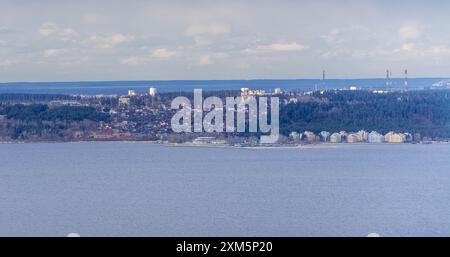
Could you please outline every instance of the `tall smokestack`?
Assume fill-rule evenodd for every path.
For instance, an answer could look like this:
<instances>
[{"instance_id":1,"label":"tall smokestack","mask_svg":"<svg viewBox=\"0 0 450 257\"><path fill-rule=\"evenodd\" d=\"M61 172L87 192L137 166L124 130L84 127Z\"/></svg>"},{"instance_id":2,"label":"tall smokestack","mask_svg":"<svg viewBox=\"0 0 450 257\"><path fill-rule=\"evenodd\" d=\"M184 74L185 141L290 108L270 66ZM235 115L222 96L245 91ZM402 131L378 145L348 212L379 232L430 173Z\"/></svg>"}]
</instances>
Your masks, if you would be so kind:
<instances>
[{"instance_id":1,"label":"tall smokestack","mask_svg":"<svg viewBox=\"0 0 450 257\"><path fill-rule=\"evenodd\" d=\"M404 86L404 90L405 92L408 91L408 71L409 70L405 69L405 75Z\"/></svg>"},{"instance_id":2,"label":"tall smokestack","mask_svg":"<svg viewBox=\"0 0 450 257\"><path fill-rule=\"evenodd\" d=\"M322 89L325 89L325 84L326 76L326 72L327 71L323 70L322 79Z\"/></svg>"},{"instance_id":3,"label":"tall smokestack","mask_svg":"<svg viewBox=\"0 0 450 257\"><path fill-rule=\"evenodd\" d=\"M386 90L389 90L390 82L390 78L391 74L388 68L386 71Z\"/></svg>"}]
</instances>

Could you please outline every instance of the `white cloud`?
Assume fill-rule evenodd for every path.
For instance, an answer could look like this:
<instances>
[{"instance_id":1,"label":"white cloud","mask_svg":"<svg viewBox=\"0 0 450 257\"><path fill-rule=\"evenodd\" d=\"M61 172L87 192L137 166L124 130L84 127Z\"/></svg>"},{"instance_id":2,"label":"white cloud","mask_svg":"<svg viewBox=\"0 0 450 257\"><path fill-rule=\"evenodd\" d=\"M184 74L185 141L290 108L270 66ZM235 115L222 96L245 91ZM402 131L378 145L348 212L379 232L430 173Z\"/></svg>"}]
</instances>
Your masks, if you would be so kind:
<instances>
[{"instance_id":1,"label":"white cloud","mask_svg":"<svg viewBox=\"0 0 450 257\"><path fill-rule=\"evenodd\" d=\"M443 45L439 46L433 46L430 48L430 52L433 54L438 55L450 55L450 48L446 46L442 46Z\"/></svg>"},{"instance_id":2,"label":"white cloud","mask_svg":"<svg viewBox=\"0 0 450 257\"><path fill-rule=\"evenodd\" d=\"M414 51L416 49L416 45L412 43L406 43L402 45L401 50L409 52Z\"/></svg>"},{"instance_id":3,"label":"white cloud","mask_svg":"<svg viewBox=\"0 0 450 257\"><path fill-rule=\"evenodd\" d=\"M199 64L202 65L210 65L214 63L212 58L211 55L201 55L199 58Z\"/></svg>"},{"instance_id":4,"label":"white cloud","mask_svg":"<svg viewBox=\"0 0 450 257\"><path fill-rule=\"evenodd\" d=\"M93 13L87 13L82 16L82 20L84 23L91 24L96 24L94 23L98 22L98 18L99 19L97 14Z\"/></svg>"},{"instance_id":5,"label":"white cloud","mask_svg":"<svg viewBox=\"0 0 450 257\"><path fill-rule=\"evenodd\" d=\"M276 43L268 45L259 45L253 48L249 48L242 50L243 53L252 54L264 53L277 52L298 51L300 51L306 49L307 47L303 45L294 42L290 43Z\"/></svg>"},{"instance_id":6,"label":"white cloud","mask_svg":"<svg viewBox=\"0 0 450 257\"><path fill-rule=\"evenodd\" d=\"M195 24L188 27L185 31L185 35L192 37L194 41L196 46L205 46L210 45L214 43L217 37L224 36L230 33L231 29L230 25L223 23L203 23L201 24Z\"/></svg>"},{"instance_id":7,"label":"white cloud","mask_svg":"<svg viewBox=\"0 0 450 257\"><path fill-rule=\"evenodd\" d=\"M200 24L197 24L189 26L185 31L186 36L192 36L207 35L216 36L228 34L232 31L230 25L223 23L211 23L209 24L204 23Z\"/></svg>"},{"instance_id":8,"label":"white cloud","mask_svg":"<svg viewBox=\"0 0 450 257\"><path fill-rule=\"evenodd\" d=\"M0 34L12 34L16 33L16 30L12 28L6 27L2 27L4 26L0 27Z\"/></svg>"},{"instance_id":9,"label":"white cloud","mask_svg":"<svg viewBox=\"0 0 450 257\"><path fill-rule=\"evenodd\" d=\"M47 58L59 56L67 52L69 50L65 49L46 49L43 54L43 56Z\"/></svg>"},{"instance_id":10,"label":"white cloud","mask_svg":"<svg viewBox=\"0 0 450 257\"><path fill-rule=\"evenodd\" d=\"M194 39L195 45L198 46L205 46L213 44L214 40L213 40L210 38L203 36L195 36Z\"/></svg>"},{"instance_id":11,"label":"white cloud","mask_svg":"<svg viewBox=\"0 0 450 257\"><path fill-rule=\"evenodd\" d=\"M320 54L320 57L325 59L329 59L334 58L344 53L346 51L340 50L334 50L330 51L326 51ZM353 53L359 57L365 53L360 52L356 53Z\"/></svg>"},{"instance_id":12,"label":"white cloud","mask_svg":"<svg viewBox=\"0 0 450 257\"><path fill-rule=\"evenodd\" d=\"M60 39L65 41L78 36L78 32L71 28L63 28L59 33Z\"/></svg>"},{"instance_id":13,"label":"white cloud","mask_svg":"<svg viewBox=\"0 0 450 257\"><path fill-rule=\"evenodd\" d=\"M162 59L168 59L176 55L176 53L175 51L171 51L165 48L157 48L159 49L155 49L152 53L152 57Z\"/></svg>"},{"instance_id":14,"label":"white cloud","mask_svg":"<svg viewBox=\"0 0 450 257\"><path fill-rule=\"evenodd\" d=\"M17 62L7 59L3 60L0 60L0 67L5 67L10 66L15 64Z\"/></svg>"},{"instance_id":15,"label":"white cloud","mask_svg":"<svg viewBox=\"0 0 450 257\"><path fill-rule=\"evenodd\" d=\"M135 56L130 56L132 57L127 57L120 60L121 65L122 64L135 66L136 65L141 65L147 63L149 59L147 58Z\"/></svg>"},{"instance_id":16,"label":"white cloud","mask_svg":"<svg viewBox=\"0 0 450 257\"><path fill-rule=\"evenodd\" d=\"M340 37L341 33L342 33L340 29L334 28L328 34L324 35L321 36L322 40L323 38L327 43L334 44L339 43L343 40Z\"/></svg>"},{"instance_id":17,"label":"white cloud","mask_svg":"<svg viewBox=\"0 0 450 257\"><path fill-rule=\"evenodd\" d=\"M157 48L159 49L155 49L148 54L146 54L139 56L132 56L121 59L120 62L121 64L130 65L141 65L146 64L152 61L153 60L168 60L175 56L177 53L174 51L169 50L166 48Z\"/></svg>"},{"instance_id":18,"label":"white cloud","mask_svg":"<svg viewBox=\"0 0 450 257\"><path fill-rule=\"evenodd\" d=\"M420 34L420 30L417 27L409 25L405 26L404 26L399 29L399 34L402 38L407 39L415 39L419 37L421 33Z\"/></svg>"},{"instance_id":19,"label":"white cloud","mask_svg":"<svg viewBox=\"0 0 450 257\"><path fill-rule=\"evenodd\" d=\"M47 22L47 23L42 24L39 30L40 35L45 36L45 37L50 36L54 34L58 31L58 26L56 24Z\"/></svg>"},{"instance_id":20,"label":"white cloud","mask_svg":"<svg viewBox=\"0 0 450 257\"><path fill-rule=\"evenodd\" d=\"M108 36L103 36L95 34L91 35L86 42L93 44L95 47L100 48L111 48L116 46L122 44L130 42L134 40L134 36L124 35L119 33Z\"/></svg>"},{"instance_id":21,"label":"white cloud","mask_svg":"<svg viewBox=\"0 0 450 257\"><path fill-rule=\"evenodd\" d=\"M78 32L72 28L66 27L68 28L61 28L57 25L54 23L47 22L43 24L42 24L39 30L39 34L44 37L55 37L61 40L66 41L70 40L78 36Z\"/></svg>"},{"instance_id":22,"label":"white cloud","mask_svg":"<svg viewBox=\"0 0 450 257\"><path fill-rule=\"evenodd\" d=\"M209 65L213 64L217 61L228 57L229 55L225 53L217 52L219 53L211 53L203 54L199 55L198 60L198 64L201 65Z\"/></svg>"}]
</instances>

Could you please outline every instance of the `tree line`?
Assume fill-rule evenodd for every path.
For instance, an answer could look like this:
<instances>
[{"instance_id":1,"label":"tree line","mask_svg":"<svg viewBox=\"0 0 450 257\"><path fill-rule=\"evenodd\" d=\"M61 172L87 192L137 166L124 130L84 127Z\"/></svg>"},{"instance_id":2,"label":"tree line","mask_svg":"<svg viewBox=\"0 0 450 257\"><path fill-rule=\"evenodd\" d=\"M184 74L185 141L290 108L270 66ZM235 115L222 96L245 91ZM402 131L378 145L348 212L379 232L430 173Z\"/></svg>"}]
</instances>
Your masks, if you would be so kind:
<instances>
[{"instance_id":1,"label":"tree line","mask_svg":"<svg viewBox=\"0 0 450 257\"><path fill-rule=\"evenodd\" d=\"M450 91L428 90L426 91L415 91L404 93L400 92L394 93L377 94L367 91L335 91L317 92L305 101L283 105L280 111L280 129L282 133L287 135L292 131L311 131L317 133L324 130L331 132L346 130L344 131L374 130L384 134L391 131L419 133L423 136L450 138Z\"/></svg>"}]
</instances>

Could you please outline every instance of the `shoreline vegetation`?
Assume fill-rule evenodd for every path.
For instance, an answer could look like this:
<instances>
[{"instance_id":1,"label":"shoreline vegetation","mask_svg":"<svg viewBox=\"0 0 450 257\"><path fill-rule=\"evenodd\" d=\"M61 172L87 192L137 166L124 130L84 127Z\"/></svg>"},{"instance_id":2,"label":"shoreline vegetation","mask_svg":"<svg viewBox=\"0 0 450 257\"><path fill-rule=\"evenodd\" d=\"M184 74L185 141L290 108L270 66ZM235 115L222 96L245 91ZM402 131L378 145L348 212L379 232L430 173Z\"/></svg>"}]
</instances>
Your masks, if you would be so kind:
<instances>
[{"instance_id":1,"label":"shoreline vegetation","mask_svg":"<svg viewBox=\"0 0 450 257\"><path fill-rule=\"evenodd\" d=\"M197 148L217 148L240 149L253 149L257 150L272 149L306 149L329 148L337 148L341 146L345 146L352 145L356 146L373 145L389 145L393 146L398 145L450 145L450 142L439 141L406 143L372 143L368 142L346 143L341 143L319 142L307 144L284 144L262 145L243 146L239 145L221 144L194 144L189 142L187 143L174 143L154 141L132 140L84 140L82 141L0 141L0 145L8 145L31 144L71 144L108 143L143 144L148 144L161 146L174 147Z\"/></svg>"}]
</instances>

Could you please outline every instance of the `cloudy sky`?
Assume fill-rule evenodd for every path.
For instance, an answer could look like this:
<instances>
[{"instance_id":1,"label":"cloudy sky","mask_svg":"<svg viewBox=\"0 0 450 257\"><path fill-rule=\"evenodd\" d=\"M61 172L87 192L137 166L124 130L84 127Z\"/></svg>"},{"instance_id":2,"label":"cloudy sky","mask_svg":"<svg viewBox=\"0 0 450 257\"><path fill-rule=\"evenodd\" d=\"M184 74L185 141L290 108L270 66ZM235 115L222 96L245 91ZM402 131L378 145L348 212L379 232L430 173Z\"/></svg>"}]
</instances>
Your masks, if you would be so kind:
<instances>
[{"instance_id":1,"label":"cloudy sky","mask_svg":"<svg viewBox=\"0 0 450 257\"><path fill-rule=\"evenodd\" d=\"M195 79L316 78L321 76L322 69L326 69L329 77L338 78L352 78L383 77L387 68L391 69L399 77L406 67L413 77L435 77L450 76L450 5L449 1L360 1L274 1L140 1L136 0L124 1L93 0L89 1L49 1L0 0L0 82L23 81L50 81Z\"/></svg>"}]
</instances>

